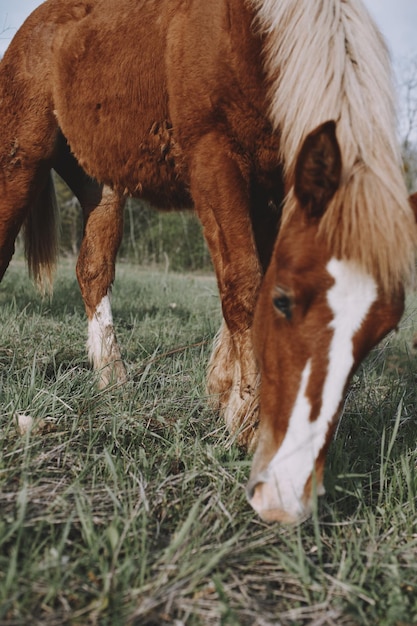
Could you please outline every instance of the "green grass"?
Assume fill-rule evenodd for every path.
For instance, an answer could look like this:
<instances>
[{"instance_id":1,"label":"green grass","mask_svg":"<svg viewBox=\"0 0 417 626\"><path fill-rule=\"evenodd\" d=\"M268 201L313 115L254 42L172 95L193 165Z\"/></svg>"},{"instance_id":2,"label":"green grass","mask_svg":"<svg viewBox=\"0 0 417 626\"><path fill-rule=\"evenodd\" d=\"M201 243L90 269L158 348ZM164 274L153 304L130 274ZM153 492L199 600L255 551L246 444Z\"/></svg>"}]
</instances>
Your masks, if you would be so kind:
<instances>
[{"instance_id":1,"label":"green grass","mask_svg":"<svg viewBox=\"0 0 417 626\"><path fill-rule=\"evenodd\" d=\"M162 626L168 624L238 626L396 624L417 624L417 453L416 381L417 359L412 351L415 300L411 300L400 331L375 349L352 381L338 433L329 454L325 483L327 490L311 520L294 529L260 521L246 503L244 490L251 459L230 443L222 421L207 407L204 395L205 368L220 316L215 284L211 277L180 276L120 266L114 292L114 315L131 379L123 388L98 392L85 356L86 321L72 267L65 263L60 269L52 301L41 299L28 281L22 264L14 263L0 286L0 451L0 625L125 624ZM33 430L20 436L15 425L15 414L28 414L35 419Z\"/></svg>"}]
</instances>

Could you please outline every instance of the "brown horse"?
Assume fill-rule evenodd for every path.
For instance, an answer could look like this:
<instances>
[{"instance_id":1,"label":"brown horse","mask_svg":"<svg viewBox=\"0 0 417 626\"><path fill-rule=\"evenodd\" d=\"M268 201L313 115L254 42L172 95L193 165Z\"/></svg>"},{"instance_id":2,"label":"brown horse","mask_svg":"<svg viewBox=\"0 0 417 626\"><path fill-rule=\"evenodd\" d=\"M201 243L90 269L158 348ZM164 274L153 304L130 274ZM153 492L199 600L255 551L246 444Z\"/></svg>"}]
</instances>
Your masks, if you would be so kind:
<instances>
[{"instance_id":1,"label":"brown horse","mask_svg":"<svg viewBox=\"0 0 417 626\"><path fill-rule=\"evenodd\" d=\"M349 378L361 359L399 321L403 308L403 288L412 274L416 233L399 163L389 59L381 37L360 0L111 0L48 0L31 15L14 38L0 66L0 273L6 271L20 227L25 224L29 266L37 281L51 278L55 247L54 211L50 199L50 168L54 168L76 193L84 212L85 230L76 270L89 321L88 351L103 383L124 381L126 374L115 337L109 298L122 227L122 207L126 195L141 196L160 208L194 207L202 222L216 272L224 319L209 366L208 389L241 443L257 448L247 495L254 508L267 520L298 521L309 513L314 492L321 492L325 456ZM260 399L256 389L261 372Z\"/></svg>"}]
</instances>

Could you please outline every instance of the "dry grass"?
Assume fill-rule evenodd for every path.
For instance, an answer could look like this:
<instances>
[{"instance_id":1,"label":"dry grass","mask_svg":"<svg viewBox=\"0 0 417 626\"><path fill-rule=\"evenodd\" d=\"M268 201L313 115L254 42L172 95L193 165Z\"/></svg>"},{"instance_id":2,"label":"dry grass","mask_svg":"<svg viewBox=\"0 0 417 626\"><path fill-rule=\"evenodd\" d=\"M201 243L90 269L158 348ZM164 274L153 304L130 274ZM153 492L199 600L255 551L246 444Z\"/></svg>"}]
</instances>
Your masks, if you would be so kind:
<instances>
[{"instance_id":1,"label":"dry grass","mask_svg":"<svg viewBox=\"0 0 417 626\"><path fill-rule=\"evenodd\" d=\"M41 301L25 277L22 266L13 266L1 286L0 394L1 444L0 477L0 623L5 626L21 624L47 625L80 624L270 626L274 625L347 626L361 624L400 625L417 623L416 422L416 359L410 350L413 334L412 301L400 332L375 351L354 379L346 403L345 413L328 459L327 491L312 519L297 529L267 525L256 518L245 501L244 488L251 460L229 441L222 423L208 408L204 396L204 375L211 342L220 320L214 279L140 272L129 266L120 268L113 306L131 378L124 388L98 392L85 359L85 320L72 268L62 266L52 302ZM13 418L17 413L33 416L33 428L21 435Z\"/></svg>"}]
</instances>

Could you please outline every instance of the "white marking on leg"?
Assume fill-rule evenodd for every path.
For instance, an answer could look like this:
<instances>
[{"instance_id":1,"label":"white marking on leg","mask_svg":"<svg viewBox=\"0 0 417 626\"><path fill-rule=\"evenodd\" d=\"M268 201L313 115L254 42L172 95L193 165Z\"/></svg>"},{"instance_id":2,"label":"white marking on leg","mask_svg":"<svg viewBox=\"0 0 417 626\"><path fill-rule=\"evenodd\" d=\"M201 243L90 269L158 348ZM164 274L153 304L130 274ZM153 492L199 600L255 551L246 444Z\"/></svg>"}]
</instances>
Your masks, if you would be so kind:
<instances>
[{"instance_id":1,"label":"white marking on leg","mask_svg":"<svg viewBox=\"0 0 417 626\"><path fill-rule=\"evenodd\" d=\"M377 296L377 287L373 278L359 269L354 263L333 259L328 262L327 270L335 281L327 295L328 304L333 313L333 319L330 324L333 334L330 345L327 376L323 387L321 411L316 420L310 422L311 404L306 396L306 392L311 374L311 358L307 362L302 373L299 389L283 442L267 468L258 478L260 482L266 482L275 487L277 501L273 507L282 509L296 518L304 512L303 494L306 483L314 469L316 460L325 443L329 428L341 401L347 378L354 363L353 348L353 338L361 326ZM258 503L257 507L271 508L271 488L264 491L268 502Z\"/></svg>"},{"instance_id":2,"label":"white marking on leg","mask_svg":"<svg viewBox=\"0 0 417 626\"><path fill-rule=\"evenodd\" d=\"M115 345L117 346L118 354L120 359L120 352L118 348L115 336L113 322L110 299L109 294L103 297L96 310L92 318L88 323L88 352L90 360L94 364L95 369L99 369L111 361L113 357Z\"/></svg>"}]
</instances>

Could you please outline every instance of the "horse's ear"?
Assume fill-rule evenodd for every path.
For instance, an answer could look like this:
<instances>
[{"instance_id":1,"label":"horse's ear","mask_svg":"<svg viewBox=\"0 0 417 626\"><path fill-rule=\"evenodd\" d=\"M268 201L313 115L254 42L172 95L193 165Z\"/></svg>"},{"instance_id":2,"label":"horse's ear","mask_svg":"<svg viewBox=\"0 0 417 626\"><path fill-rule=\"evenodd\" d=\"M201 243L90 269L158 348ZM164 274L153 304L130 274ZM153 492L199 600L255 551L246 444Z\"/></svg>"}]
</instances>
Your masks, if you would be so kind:
<instances>
[{"instance_id":1,"label":"horse's ear","mask_svg":"<svg viewBox=\"0 0 417 626\"><path fill-rule=\"evenodd\" d=\"M307 136L300 150L295 169L295 195L310 217L321 217L325 211L329 202L339 187L342 165L340 149L336 136L336 125L334 121L328 121L317 128Z\"/></svg>"}]
</instances>

